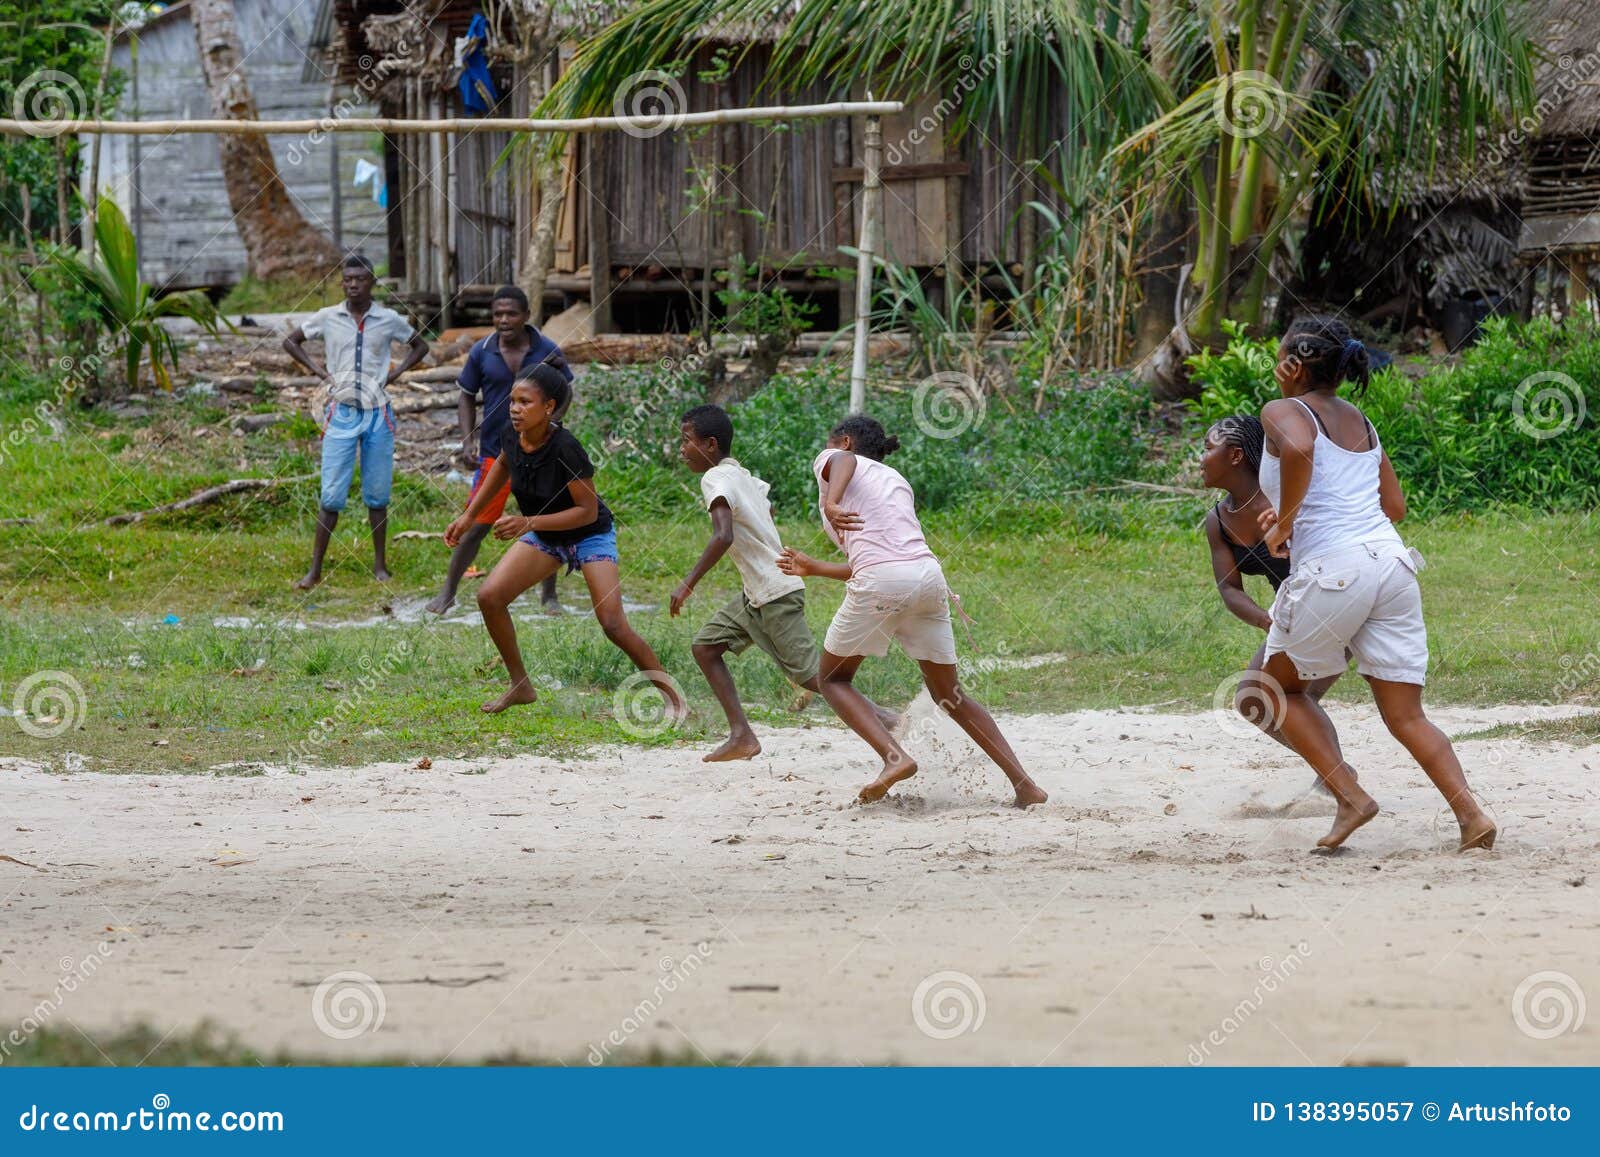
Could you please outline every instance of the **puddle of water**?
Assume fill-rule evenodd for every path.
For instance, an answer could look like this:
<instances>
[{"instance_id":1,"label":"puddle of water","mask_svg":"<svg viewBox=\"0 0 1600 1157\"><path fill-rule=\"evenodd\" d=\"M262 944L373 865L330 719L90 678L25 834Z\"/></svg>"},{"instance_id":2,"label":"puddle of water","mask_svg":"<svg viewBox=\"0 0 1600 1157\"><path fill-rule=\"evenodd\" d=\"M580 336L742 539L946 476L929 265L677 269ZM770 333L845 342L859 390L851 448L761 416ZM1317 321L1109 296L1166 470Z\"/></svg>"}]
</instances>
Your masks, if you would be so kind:
<instances>
[{"instance_id":1,"label":"puddle of water","mask_svg":"<svg viewBox=\"0 0 1600 1157\"><path fill-rule=\"evenodd\" d=\"M459 602L444 616L436 616L426 610L427 598L411 600L395 600L389 613L349 620L289 619L259 620L244 616L216 616L211 621L215 628L245 630L369 629L437 622L444 625L482 627L482 615L469 602ZM547 623L555 621L536 600L525 599L512 606L513 619L521 623ZM638 603L623 599L623 609L628 614L648 613L659 609L659 604ZM592 607L562 604L569 618L582 620L592 618ZM141 625L131 621L125 624L131 627Z\"/></svg>"}]
</instances>

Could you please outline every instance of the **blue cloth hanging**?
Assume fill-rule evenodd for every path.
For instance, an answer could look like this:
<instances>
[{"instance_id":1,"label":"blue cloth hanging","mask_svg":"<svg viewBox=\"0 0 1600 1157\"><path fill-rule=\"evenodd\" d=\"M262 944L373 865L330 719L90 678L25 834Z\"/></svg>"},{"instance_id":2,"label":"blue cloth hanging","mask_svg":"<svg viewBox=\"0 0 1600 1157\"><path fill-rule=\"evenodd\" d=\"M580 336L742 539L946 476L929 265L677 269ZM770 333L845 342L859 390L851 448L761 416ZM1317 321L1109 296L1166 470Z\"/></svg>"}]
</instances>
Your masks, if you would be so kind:
<instances>
[{"instance_id":1,"label":"blue cloth hanging","mask_svg":"<svg viewBox=\"0 0 1600 1157\"><path fill-rule=\"evenodd\" d=\"M482 13L476 13L470 22L466 38L466 50L463 57L459 89L464 110L471 115L485 115L499 102L499 94L491 78L484 48L488 43L490 36L488 23Z\"/></svg>"}]
</instances>

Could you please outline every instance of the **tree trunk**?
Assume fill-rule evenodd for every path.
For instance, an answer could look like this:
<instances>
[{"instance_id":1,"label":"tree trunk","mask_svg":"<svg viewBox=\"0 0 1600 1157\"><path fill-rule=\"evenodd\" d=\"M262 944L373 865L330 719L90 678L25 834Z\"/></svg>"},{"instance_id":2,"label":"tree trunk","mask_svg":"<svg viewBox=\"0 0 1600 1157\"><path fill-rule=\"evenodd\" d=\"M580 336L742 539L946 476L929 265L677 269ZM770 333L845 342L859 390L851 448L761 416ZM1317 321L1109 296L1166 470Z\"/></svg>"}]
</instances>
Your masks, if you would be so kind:
<instances>
[{"instance_id":1,"label":"tree trunk","mask_svg":"<svg viewBox=\"0 0 1600 1157\"><path fill-rule=\"evenodd\" d=\"M266 136L219 135L221 166L235 224L245 248L250 274L261 279L289 278L320 281L334 272L340 257L331 241L305 221L284 185ZM232 0L191 0L191 13L200 60L215 117L239 120L258 120L258 109L242 69L244 55L237 31Z\"/></svg>"},{"instance_id":2,"label":"tree trunk","mask_svg":"<svg viewBox=\"0 0 1600 1157\"><path fill-rule=\"evenodd\" d=\"M1143 241L1141 257L1141 298L1137 316L1134 352L1141 377L1159 400L1173 400L1192 393L1183 363L1185 352L1175 322L1179 305L1180 270L1186 256L1189 228L1187 207L1170 185L1157 185L1150 231ZM1146 38L1152 68L1162 81L1172 83L1177 65L1169 41L1177 16L1174 0L1152 0Z\"/></svg>"},{"instance_id":3,"label":"tree trunk","mask_svg":"<svg viewBox=\"0 0 1600 1157\"><path fill-rule=\"evenodd\" d=\"M532 232L528 264L522 287L528 296L536 324L543 321L543 295L554 257L555 240L566 189L564 166L559 158L554 160L540 159L537 163L539 190L539 206Z\"/></svg>"}]
</instances>

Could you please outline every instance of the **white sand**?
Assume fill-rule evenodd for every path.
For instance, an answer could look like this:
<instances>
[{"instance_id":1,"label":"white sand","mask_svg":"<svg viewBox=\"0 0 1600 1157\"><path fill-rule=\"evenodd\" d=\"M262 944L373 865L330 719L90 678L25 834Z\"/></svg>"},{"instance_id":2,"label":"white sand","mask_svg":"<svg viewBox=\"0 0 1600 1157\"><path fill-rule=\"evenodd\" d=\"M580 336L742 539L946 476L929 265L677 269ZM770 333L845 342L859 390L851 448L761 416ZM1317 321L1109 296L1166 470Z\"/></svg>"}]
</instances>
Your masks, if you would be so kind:
<instances>
[{"instance_id":1,"label":"white sand","mask_svg":"<svg viewBox=\"0 0 1600 1157\"><path fill-rule=\"evenodd\" d=\"M35 868L0 860L0 1037L43 1005L51 1023L96 1037L137 1020L176 1031L209 1019L257 1046L328 1056L474 1059L510 1050L578 1061L606 1040L784 1059L934 1063L1227 1063L1593 1064L1600 1059L1600 1008L1583 1029L1540 1040L1518 1027L1512 996L1533 973L1566 974L1525 992L1520 1018L1535 1030L1600 994L1600 844L1595 750L1480 740L1460 745L1473 782L1504 828L1495 851L1453 855L1454 829L1437 796L1367 710L1339 709L1348 754L1386 810L1337 857L1309 854L1330 810L1313 798L1278 816L1312 777L1264 737L1229 735L1215 717L1116 712L1010 718L1002 724L1053 800L1025 814L1003 807L1005 781L941 720L912 727L925 772L873 809L849 803L873 766L857 739L829 725L765 734L766 752L750 764L702 765L699 748L606 751L578 762L533 758L241 777L51 775L0 758L0 851ZM319 1030L312 1008L317 985L341 970L369 974L382 987L382 1027L343 1041ZM1437 713L1452 734L1549 713L1518 707ZM362 1016L360 992L332 1001L324 1022ZM60 986L92 954L91 977Z\"/></svg>"}]
</instances>

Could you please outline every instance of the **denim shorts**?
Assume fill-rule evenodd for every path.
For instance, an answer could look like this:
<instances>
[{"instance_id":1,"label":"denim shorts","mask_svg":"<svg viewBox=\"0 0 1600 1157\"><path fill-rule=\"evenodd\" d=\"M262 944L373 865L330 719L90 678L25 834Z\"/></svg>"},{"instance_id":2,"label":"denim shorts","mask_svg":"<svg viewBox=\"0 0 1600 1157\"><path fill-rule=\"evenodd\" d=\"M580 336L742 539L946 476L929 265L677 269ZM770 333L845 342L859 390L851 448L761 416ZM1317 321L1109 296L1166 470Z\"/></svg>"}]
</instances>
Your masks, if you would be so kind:
<instances>
[{"instance_id":1,"label":"denim shorts","mask_svg":"<svg viewBox=\"0 0 1600 1157\"><path fill-rule=\"evenodd\" d=\"M616 534L614 526L605 531L592 535L573 543L552 543L542 539L536 531L522 535L519 541L542 551L567 564L567 573L571 573L590 563L601 562L619 563Z\"/></svg>"},{"instance_id":2,"label":"denim shorts","mask_svg":"<svg viewBox=\"0 0 1600 1157\"><path fill-rule=\"evenodd\" d=\"M387 404L380 409L360 409L345 403L329 407L327 425L322 437L320 503L323 509L336 512L345 510L358 456L360 461L362 500L370 510L389 505L392 481L395 426L392 410Z\"/></svg>"}]
</instances>

